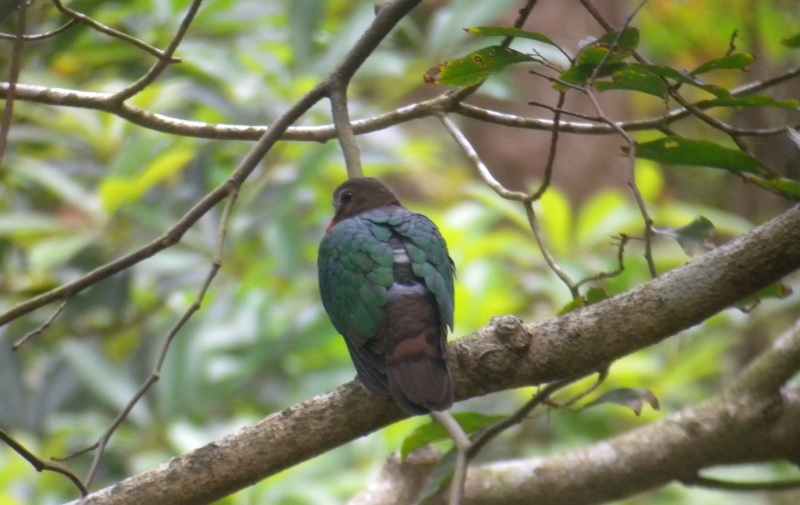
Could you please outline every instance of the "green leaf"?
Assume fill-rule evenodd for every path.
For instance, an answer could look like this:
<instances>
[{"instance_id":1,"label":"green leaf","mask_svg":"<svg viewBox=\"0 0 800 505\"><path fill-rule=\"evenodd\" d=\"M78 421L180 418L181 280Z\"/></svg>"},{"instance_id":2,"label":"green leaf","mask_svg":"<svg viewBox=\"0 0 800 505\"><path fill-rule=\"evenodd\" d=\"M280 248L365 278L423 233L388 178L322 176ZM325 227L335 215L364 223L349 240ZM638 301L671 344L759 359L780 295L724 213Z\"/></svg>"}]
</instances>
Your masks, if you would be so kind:
<instances>
[{"instance_id":1,"label":"green leaf","mask_svg":"<svg viewBox=\"0 0 800 505\"><path fill-rule=\"evenodd\" d=\"M579 87L585 86L593 75L597 77L605 77L624 67L623 61L631 55L638 45L639 39L639 31L635 28L628 28L621 32L612 32L608 33L584 47L573 66L559 76L559 80ZM556 82L553 87L560 91L568 90L569 86Z\"/></svg>"},{"instance_id":2,"label":"green leaf","mask_svg":"<svg viewBox=\"0 0 800 505\"><path fill-rule=\"evenodd\" d=\"M482 36L497 36L521 38L532 40L544 43L562 50L556 43L544 35L536 32L531 32L511 27L485 26L480 26L478 27L466 28L465 31L470 34Z\"/></svg>"},{"instance_id":3,"label":"green leaf","mask_svg":"<svg viewBox=\"0 0 800 505\"><path fill-rule=\"evenodd\" d=\"M425 82L457 87L466 87L481 83L490 76L503 70L509 65L526 62L540 62L540 60L520 52L501 46L492 46L473 52L462 58L445 62L429 69L424 76Z\"/></svg>"},{"instance_id":4,"label":"green leaf","mask_svg":"<svg viewBox=\"0 0 800 505\"><path fill-rule=\"evenodd\" d=\"M606 291L600 288L591 287L587 292L585 299L588 305L598 303L608 298L609 296Z\"/></svg>"},{"instance_id":5,"label":"green leaf","mask_svg":"<svg viewBox=\"0 0 800 505\"><path fill-rule=\"evenodd\" d=\"M687 72L683 72L666 66L632 63L626 67L626 69L639 71L649 73L653 75L666 78L704 90L718 97L724 97L732 95L729 91L715 85L706 83L702 81L695 76Z\"/></svg>"},{"instance_id":6,"label":"green leaf","mask_svg":"<svg viewBox=\"0 0 800 505\"><path fill-rule=\"evenodd\" d=\"M650 390L629 388L620 388L604 394L595 400L582 407L581 410L594 407L603 404L614 404L623 406L631 409L639 417L645 404L649 404L654 410L659 410L660 406L657 398Z\"/></svg>"},{"instance_id":7,"label":"green leaf","mask_svg":"<svg viewBox=\"0 0 800 505\"><path fill-rule=\"evenodd\" d=\"M783 100L779 101L768 95L746 95L748 96L738 97L730 96L717 98L712 100L703 100L696 105L703 107L735 107L764 106L775 107L789 109L795 109L800 108L800 101L796 100Z\"/></svg>"},{"instance_id":8,"label":"green leaf","mask_svg":"<svg viewBox=\"0 0 800 505\"><path fill-rule=\"evenodd\" d=\"M636 148L636 157L652 160L667 164L698 166L704 166L721 169L738 174L753 174L770 177L774 175L754 157L743 151L727 148L712 142L671 136L652 141L638 144Z\"/></svg>"},{"instance_id":9,"label":"green leaf","mask_svg":"<svg viewBox=\"0 0 800 505\"><path fill-rule=\"evenodd\" d=\"M800 34L798 34L791 37L781 40L781 44L791 48L795 48L800 47Z\"/></svg>"},{"instance_id":10,"label":"green leaf","mask_svg":"<svg viewBox=\"0 0 800 505\"><path fill-rule=\"evenodd\" d=\"M422 493L422 498L419 505L430 505L437 502L436 498L442 495L446 490L452 480L458 455L457 451L454 447L444 455L440 463L436 468Z\"/></svg>"},{"instance_id":11,"label":"green leaf","mask_svg":"<svg viewBox=\"0 0 800 505\"><path fill-rule=\"evenodd\" d=\"M431 443L449 440L449 436L443 428L437 423L431 421L418 427L409 435L404 440L401 447L401 454L403 461L410 454L421 447ZM491 416L473 412L454 413L454 418L468 435L484 429L505 418L505 416Z\"/></svg>"},{"instance_id":12,"label":"green leaf","mask_svg":"<svg viewBox=\"0 0 800 505\"><path fill-rule=\"evenodd\" d=\"M26 212L20 211L0 214L0 238L7 238L25 240L38 234L57 233L70 233L69 227L62 222L44 214L30 211Z\"/></svg>"},{"instance_id":13,"label":"green leaf","mask_svg":"<svg viewBox=\"0 0 800 505\"><path fill-rule=\"evenodd\" d=\"M768 298L783 299L793 294L793 290L780 282L771 284L757 293L741 300L735 304L736 308L746 313L751 311L758 306L763 299Z\"/></svg>"},{"instance_id":14,"label":"green leaf","mask_svg":"<svg viewBox=\"0 0 800 505\"><path fill-rule=\"evenodd\" d=\"M593 45L599 45L609 47L615 44L615 52L619 52L621 55L627 53L625 57L629 56L638 46L640 35L638 28L633 27L629 27L620 32L611 32L607 33L598 39Z\"/></svg>"},{"instance_id":15,"label":"green leaf","mask_svg":"<svg viewBox=\"0 0 800 505\"><path fill-rule=\"evenodd\" d=\"M193 148L185 144L183 144L159 155L138 177L131 178L123 177L109 177L102 182L99 189L99 194L104 207L110 215L122 205L140 199L148 190L182 170L194 156L195 152Z\"/></svg>"},{"instance_id":16,"label":"green leaf","mask_svg":"<svg viewBox=\"0 0 800 505\"><path fill-rule=\"evenodd\" d=\"M599 81L595 83L595 87L600 91L617 90L626 90L637 91L652 95L663 99L668 95L667 87L664 81L658 76L647 71L639 65L629 65L613 73L612 81Z\"/></svg>"},{"instance_id":17,"label":"green leaf","mask_svg":"<svg viewBox=\"0 0 800 505\"><path fill-rule=\"evenodd\" d=\"M582 87L586 86L591 78L595 73L596 65L586 64L573 66L559 76L559 80L573 85L577 87ZM595 77L605 77L624 67L625 63L611 63L609 64L604 64ZM554 85L555 90L564 91L570 87L557 82Z\"/></svg>"},{"instance_id":18,"label":"green leaf","mask_svg":"<svg viewBox=\"0 0 800 505\"><path fill-rule=\"evenodd\" d=\"M715 231L715 227L711 221L701 215L689 224L683 227L674 229L655 229L656 233L676 240L687 255L691 256L708 251L711 247L709 240L713 235Z\"/></svg>"},{"instance_id":19,"label":"green leaf","mask_svg":"<svg viewBox=\"0 0 800 505\"><path fill-rule=\"evenodd\" d=\"M559 311L558 315L562 315L569 312L600 302L608 298L609 296L603 288L590 287L585 296L573 300L567 304Z\"/></svg>"},{"instance_id":20,"label":"green leaf","mask_svg":"<svg viewBox=\"0 0 800 505\"><path fill-rule=\"evenodd\" d=\"M735 69L742 70L747 68L755 61L755 57L751 54L745 53L736 53L711 60L701 65L691 72L694 75L716 70L729 69Z\"/></svg>"},{"instance_id":21,"label":"green leaf","mask_svg":"<svg viewBox=\"0 0 800 505\"><path fill-rule=\"evenodd\" d=\"M779 195L794 199L800 200L800 181L787 178L770 178L766 179L760 178L751 178L749 181L761 187Z\"/></svg>"},{"instance_id":22,"label":"green leaf","mask_svg":"<svg viewBox=\"0 0 800 505\"><path fill-rule=\"evenodd\" d=\"M95 237L90 234L77 234L71 235L54 237L38 242L31 250L28 260L31 271L38 273L43 273L70 260L94 241Z\"/></svg>"}]
</instances>

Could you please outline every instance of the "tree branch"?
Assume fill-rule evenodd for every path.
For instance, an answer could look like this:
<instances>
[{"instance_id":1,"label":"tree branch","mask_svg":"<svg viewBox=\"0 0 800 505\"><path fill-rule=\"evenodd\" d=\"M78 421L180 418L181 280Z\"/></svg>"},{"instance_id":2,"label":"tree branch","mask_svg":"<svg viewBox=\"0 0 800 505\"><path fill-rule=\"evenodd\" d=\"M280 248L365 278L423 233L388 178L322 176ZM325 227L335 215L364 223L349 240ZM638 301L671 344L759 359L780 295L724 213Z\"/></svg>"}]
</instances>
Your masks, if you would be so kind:
<instances>
[{"instance_id":1,"label":"tree branch","mask_svg":"<svg viewBox=\"0 0 800 505\"><path fill-rule=\"evenodd\" d=\"M141 92L158 78L169 65L180 60L174 59L174 54L178 46L187 32L200 7L202 0L193 0L186 13L183 20L168 47L147 73L134 83L128 87L115 93L111 99L118 102L122 102Z\"/></svg>"},{"instance_id":2,"label":"tree branch","mask_svg":"<svg viewBox=\"0 0 800 505\"><path fill-rule=\"evenodd\" d=\"M111 113L138 125L155 131L188 137L223 140L259 140L269 127L256 125L213 124L176 118L152 112L130 104L115 102L113 94L82 91L18 83L14 88L16 100L43 104L91 109ZM412 120L450 112L487 123L524 129L552 131L554 124L552 119L521 116L486 109L468 104L460 103L461 95L457 93L444 93L438 97L403 107L374 117L352 121L353 131L358 135L377 131ZM662 128L691 114L687 109L680 107L658 117L617 122L617 126L629 132ZM336 138L337 134L333 124L319 126L287 128L280 140L287 141L308 141L323 142ZM618 134L618 130L606 124L576 121L562 121L558 124L561 133L600 135ZM756 92L800 76L800 66L768 80L750 83L731 91L732 96L738 97ZM785 133L786 124L771 128L749 129L737 129L736 133L741 136L773 136ZM0 98L7 98L9 93L9 83L0 83ZM694 104L698 109L703 110L703 105Z\"/></svg>"},{"instance_id":3,"label":"tree branch","mask_svg":"<svg viewBox=\"0 0 800 505\"><path fill-rule=\"evenodd\" d=\"M701 485L720 489L772 491L795 488L800 484L798 480L760 483L722 481L701 476L701 470L719 464L749 463L796 457L800 448L800 392L779 390L800 368L800 322L751 363L725 392L697 407L686 409L658 422L585 449L547 459L495 463L471 469L463 503L473 505L503 503L514 504L535 503L539 505L588 505L622 498L675 481L692 486ZM388 499L381 501L359 501L360 505L399 505L416 500L416 496L403 502ZM382 487L375 483L371 487L383 488L393 484L387 480ZM398 467L391 475L401 474L404 468ZM427 476L414 474L419 481ZM393 496L389 490L383 496Z\"/></svg>"},{"instance_id":4,"label":"tree branch","mask_svg":"<svg viewBox=\"0 0 800 505\"><path fill-rule=\"evenodd\" d=\"M699 470L718 464L750 463L768 461L797 447L800 442L796 419L800 416L800 394L788 393L781 398L780 414L765 418L765 410L778 403L725 401L719 398L695 408L684 410L658 422L581 450L548 458L497 462L470 468L463 505L525 504L548 505L592 505L624 498L677 481L691 486L717 483L721 481L696 476ZM426 482L433 470L434 464L424 468L400 463L396 455L390 459L381 475L350 504L363 505L405 505L419 499L421 489L413 488L417 494L406 493L401 500L396 498L406 482ZM790 489L798 485L797 481L760 483L727 483L715 486L722 489L759 491ZM442 496L432 503L439 505L445 503Z\"/></svg>"},{"instance_id":5,"label":"tree branch","mask_svg":"<svg viewBox=\"0 0 800 505\"><path fill-rule=\"evenodd\" d=\"M550 320L524 325L491 325L450 345L449 357L458 400L525 385L535 385L602 369L617 359L699 323L800 267L800 205L721 247L624 294ZM398 420L405 416L391 400L374 397L353 381L336 390L271 415L257 423L153 469L90 495L83 504L193 504L208 503ZM730 457L733 463L746 456L746 449L754 444L752 456L777 457L767 449L788 449L775 442L800 436L795 424L800 415L800 400L795 395L785 398L784 415L774 419L768 431L754 421L764 420L763 404L744 398L721 404L713 402L689 414L681 414L618 439L617 445L604 444L571 457L570 466L556 466L574 473L576 466L604 457L615 464L621 455L636 457L635 439L660 455L641 464L641 468L659 464L668 454L661 444L668 443L692 452L696 440L721 440L729 433L744 437L746 444L720 443L716 458ZM663 483L664 473L636 484L643 490ZM603 465L598 469L604 482L610 471L621 472L632 467ZM587 491L565 476L574 492ZM784 434L789 418L795 430ZM601 496L610 490L591 488ZM524 467L529 477L532 467L529 461ZM654 426L665 426L653 437ZM551 498L559 493L546 489ZM467 496L477 492L469 487Z\"/></svg>"},{"instance_id":6,"label":"tree branch","mask_svg":"<svg viewBox=\"0 0 800 505\"><path fill-rule=\"evenodd\" d=\"M698 407L676 413L663 420L587 448L553 458L502 462L471 469L465 491L465 505L497 504L578 505L598 504L619 499L685 479L690 483L698 471L711 466L770 461L788 456L800 446L800 432L797 421L800 417L800 396L795 392L786 392L779 400L720 398L707 402Z\"/></svg>"},{"instance_id":7,"label":"tree branch","mask_svg":"<svg viewBox=\"0 0 800 505\"><path fill-rule=\"evenodd\" d=\"M342 81L348 81L395 24L416 6L422 0L394 0L391 4L381 9L380 13L362 36L345 56L342 63L329 78L317 85L274 122L242 160L229 178L200 200L168 230L149 243L113 261L95 269L78 279L18 304L0 315L0 326L52 302L66 299L103 280L134 265L179 242L185 232L207 212L240 187L262 159L281 138L284 132L311 107L330 92L331 87ZM116 104L106 96L94 93L94 100L105 107L121 108L125 105Z\"/></svg>"}]
</instances>

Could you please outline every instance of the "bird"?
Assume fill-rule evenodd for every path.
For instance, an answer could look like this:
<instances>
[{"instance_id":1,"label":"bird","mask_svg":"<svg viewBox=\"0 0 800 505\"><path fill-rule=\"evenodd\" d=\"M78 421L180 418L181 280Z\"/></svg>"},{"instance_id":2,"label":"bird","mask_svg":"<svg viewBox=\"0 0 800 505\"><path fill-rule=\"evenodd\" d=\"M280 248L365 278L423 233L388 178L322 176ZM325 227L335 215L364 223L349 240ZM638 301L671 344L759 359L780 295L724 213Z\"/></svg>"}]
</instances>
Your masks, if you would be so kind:
<instances>
[{"instance_id":1,"label":"bird","mask_svg":"<svg viewBox=\"0 0 800 505\"><path fill-rule=\"evenodd\" d=\"M323 305L334 327L344 338L359 379L369 392L382 397L391 396L401 409L412 416L450 409L454 401L453 384L446 358L448 327L452 332L454 324L454 287L455 267L445 241L436 225L427 216L407 210L387 185L375 178L359 177L343 182L333 193L334 215L319 246L318 259L318 280Z\"/></svg>"}]
</instances>

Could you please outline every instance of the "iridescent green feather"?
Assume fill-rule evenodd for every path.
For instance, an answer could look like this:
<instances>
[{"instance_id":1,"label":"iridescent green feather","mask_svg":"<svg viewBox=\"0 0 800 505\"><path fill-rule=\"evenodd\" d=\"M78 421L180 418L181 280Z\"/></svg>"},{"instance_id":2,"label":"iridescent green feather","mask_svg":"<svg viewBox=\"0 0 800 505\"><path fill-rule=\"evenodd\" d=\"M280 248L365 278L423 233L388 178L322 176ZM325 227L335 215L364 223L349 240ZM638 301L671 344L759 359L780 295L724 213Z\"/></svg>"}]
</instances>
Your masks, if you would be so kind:
<instances>
[{"instance_id":1,"label":"iridescent green feather","mask_svg":"<svg viewBox=\"0 0 800 505\"><path fill-rule=\"evenodd\" d=\"M369 211L342 221L328 231L320 244L318 263L322 301L336 330L359 346L375 337L380 327L384 308L388 301L387 291L394 282L393 272L394 254L389 242L394 233L404 240L414 273L423 280L436 299L444 323L452 329L454 310L453 300L454 290L453 281L454 271L443 239L434 224L426 216L395 208L391 212L384 209Z\"/></svg>"}]
</instances>

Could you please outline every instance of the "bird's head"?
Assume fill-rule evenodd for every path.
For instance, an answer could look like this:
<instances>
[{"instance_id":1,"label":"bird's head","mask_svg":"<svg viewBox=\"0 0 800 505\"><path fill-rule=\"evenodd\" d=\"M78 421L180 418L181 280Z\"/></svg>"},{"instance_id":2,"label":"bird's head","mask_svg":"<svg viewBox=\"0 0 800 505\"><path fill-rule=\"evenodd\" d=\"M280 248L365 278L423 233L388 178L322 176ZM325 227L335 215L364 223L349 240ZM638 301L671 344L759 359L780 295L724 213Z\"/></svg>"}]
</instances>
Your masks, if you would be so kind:
<instances>
[{"instance_id":1,"label":"bird's head","mask_svg":"<svg viewBox=\"0 0 800 505\"><path fill-rule=\"evenodd\" d=\"M399 200L389 187L377 179L373 178L353 178L340 185L333 194L333 206L335 214L327 229L329 230L338 223L343 220L374 209L395 205L400 206Z\"/></svg>"}]
</instances>

